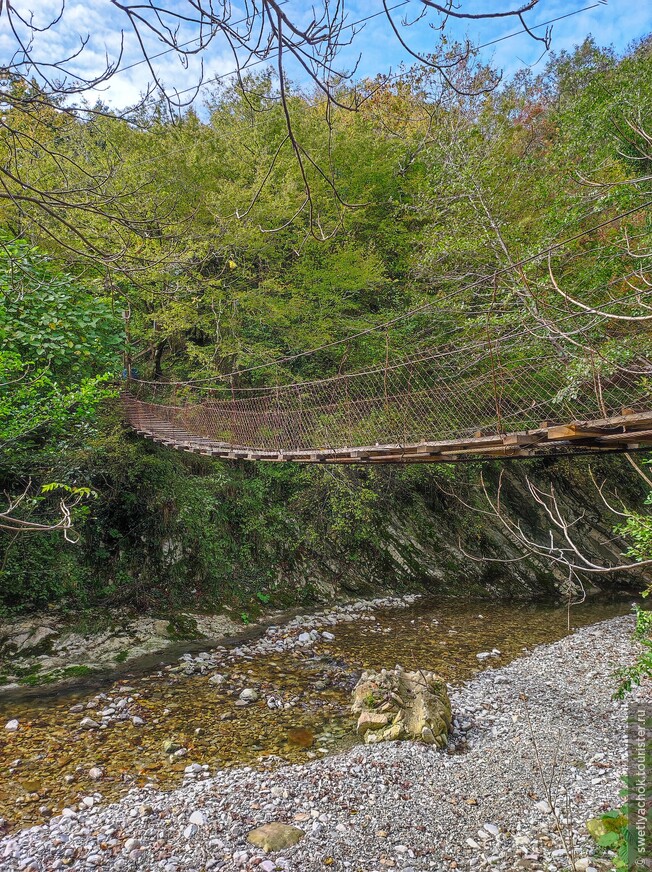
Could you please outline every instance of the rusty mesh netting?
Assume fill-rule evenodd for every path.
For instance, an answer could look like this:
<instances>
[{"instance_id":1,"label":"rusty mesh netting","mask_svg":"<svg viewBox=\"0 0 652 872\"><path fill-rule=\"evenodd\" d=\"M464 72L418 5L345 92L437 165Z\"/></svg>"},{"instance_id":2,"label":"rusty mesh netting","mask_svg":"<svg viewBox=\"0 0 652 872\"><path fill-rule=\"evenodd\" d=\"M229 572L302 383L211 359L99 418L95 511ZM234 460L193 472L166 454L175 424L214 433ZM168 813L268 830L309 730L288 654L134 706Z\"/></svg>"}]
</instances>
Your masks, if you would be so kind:
<instances>
[{"instance_id":1,"label":"rusty mesh netting","mask_svg":"<svg viewBox=\"0 0 652 872\"><path fill-rule=\"evenodd\" d=\"M607 367L592 354L568 356L551 345L530 357L513 344L508 354L497 355L495 345L489 342L440 356L432 352L367 371L340 375L327 379L262 388L236 388L227 384L208 386L130 381L126 401L127 413L132 426L144 432L157 431L176 441L205 441L215 445L271 452L315 451L374 446L399 446L482 435L501 434L537 428L543 420L552 423L601 419L619 415L624 407L636 411L650 410L650 391L646 369Z\"/></svg>"}]
</instances>

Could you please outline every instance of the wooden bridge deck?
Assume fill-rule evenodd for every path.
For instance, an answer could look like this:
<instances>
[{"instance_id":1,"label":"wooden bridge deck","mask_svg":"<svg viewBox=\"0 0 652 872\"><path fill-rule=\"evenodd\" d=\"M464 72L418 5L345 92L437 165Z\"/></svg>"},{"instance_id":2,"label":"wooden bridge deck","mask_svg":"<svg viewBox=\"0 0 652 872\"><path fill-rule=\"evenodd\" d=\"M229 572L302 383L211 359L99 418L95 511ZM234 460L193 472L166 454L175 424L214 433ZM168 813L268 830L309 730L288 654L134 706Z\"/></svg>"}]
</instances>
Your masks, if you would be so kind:
<instances>
[{"instance_id":1,"label":"wooden bridge deck","mask_svg":"<svg viewBox=\"0 0 652 872\"><path fill-rule=\"evenodd\" d=\"M304 450L271 450L221 442L192 434L153 411L151 405L141 406L138 400L126 396L124 402L127 419L137 433L169 448L227 460L240 460L274 462L361 464L430 462L435 463L535 457L562 454L577 454L634 451L652 448L652 412L634 412L627 410L617 416L593 420L573 421L563 424L542 422L538 428L524 431L487 435L477 431L473 436L448 440L342 448L317 447Z\"/></svg>"}]
</instances>

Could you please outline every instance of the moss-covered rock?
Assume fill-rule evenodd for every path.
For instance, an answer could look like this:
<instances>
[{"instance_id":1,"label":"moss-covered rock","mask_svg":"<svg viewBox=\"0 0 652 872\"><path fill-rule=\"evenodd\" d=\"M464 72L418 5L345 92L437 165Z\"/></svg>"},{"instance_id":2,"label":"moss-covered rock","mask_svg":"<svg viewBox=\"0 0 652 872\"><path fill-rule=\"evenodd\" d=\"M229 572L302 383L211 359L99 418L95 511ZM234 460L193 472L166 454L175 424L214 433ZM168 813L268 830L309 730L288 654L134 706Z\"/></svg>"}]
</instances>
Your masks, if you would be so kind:
<instances>
[{"instance_id":1,"label":"moss-covered rock","mask_svg":"<svg viewBox=\"0 0 652 872\"><path fill-rule=\"evenodd\" d=\"M452 718L450 701L445 682L431 672L407 672L396 666L395 670L363 673L353 692L352 712L359 713L357 732L364 737L365 743L400 740L406 737L442 747L446 745Z\"/></svg>"}]
</instances>

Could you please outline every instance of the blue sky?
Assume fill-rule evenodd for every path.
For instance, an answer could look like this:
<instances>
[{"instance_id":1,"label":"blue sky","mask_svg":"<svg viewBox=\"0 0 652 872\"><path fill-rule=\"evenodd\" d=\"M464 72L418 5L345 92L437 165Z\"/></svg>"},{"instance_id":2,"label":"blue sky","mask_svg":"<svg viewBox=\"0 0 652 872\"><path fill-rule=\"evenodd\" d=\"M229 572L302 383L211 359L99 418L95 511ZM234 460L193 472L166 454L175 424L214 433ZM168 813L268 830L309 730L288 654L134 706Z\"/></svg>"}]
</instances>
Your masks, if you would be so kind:
<instances>
[{"instance_id":1,"label":"blue sky","mask_svg":"<svg viewBox=\"0 0 652 872\"><path fill-rule=\"evenodd\" d=\"M116 58L123 29L125 34L124 68L142 57L127 22L108 0L67 0L64 16L58 25L37 36L34 48L37 55L44 59L64 56L79 45L79 39L89 36L88 44L78 59L71 64L72 70L88 76L101 71L106 57ZM597 0L542 0L527 17L530 27L588 6L592 7L555 23L552 32L552 49L558 52L580 43L590 32L600 45L612 45L621 53L631 41L652 33L652 0L611 0L606 4ZM368 22L356 35L353 45L343 50L339 65L351 69L360 56L358 74L366 76L395 71L402 62L410 62L409 56L398 42L382 13ZM507 77L526 64L539 71L545 64L540 45L522 32L482 49L482 58L502 69ZM466 23L450 20L446 30L449 40L469 38L476 44L492 42L522 29L518 19L509 19ZM139 64L116 74L100 96L116 108L135 102L150 78L146 65ZM154 63L168 86L184 89L192 85L199 73L196 59L185 69L173 52L168 52ZM225 46L216 41L204 55L205 78L230 72L234 65L233 57ZM411 46L419 52L429 52L438 43L439 33L421 21L404 31ZM15 0L15 5L23 12L33 9L38 23L43 24L60 9L60 0ZM350 23L382 11L382 0L345 0ZM518 0L462 0L464 11L484 11L520 5ZM14 45L4 17L0 16L0 65L13 54ZM285 0L287 13L310 16L310 5L303 0ZM422 7L417 0L407 0L405 6L395 11L397 24ZM185 4L186 0L159 0L159 5L175 8ZM152 37L147 46L149 53L160 52L162 47ZM189 31L182 35L188 37L196 35Z\"/></svg>"}]
</instances>

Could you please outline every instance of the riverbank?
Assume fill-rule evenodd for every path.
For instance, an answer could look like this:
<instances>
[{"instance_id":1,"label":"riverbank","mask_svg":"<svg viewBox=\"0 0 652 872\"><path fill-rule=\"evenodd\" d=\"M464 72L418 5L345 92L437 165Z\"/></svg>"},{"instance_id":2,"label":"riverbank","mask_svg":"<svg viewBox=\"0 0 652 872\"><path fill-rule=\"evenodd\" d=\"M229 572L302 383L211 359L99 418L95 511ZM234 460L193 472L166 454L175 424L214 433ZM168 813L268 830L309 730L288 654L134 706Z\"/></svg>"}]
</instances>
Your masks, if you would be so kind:
<instances>
[{"instance_id":1,"label":"riverbank","mask_svg":"<svg viewBox=\"0 0 652 872\"><path fill-rule=\"evenodd\" d=\"M571 821L562 828L573 832L577 860L586 857L594 847L583 822L619 802L620 776L626 766L625 725L626 703L611 701L613 669L633 658L632 619L625 616L587 627L553 644L543 645L503 668L486 670L452 692L458 753L450 754L407 743L355 747L344 753L302 764L260 771L245 767L208 772L199 761L189 760L183 786L166 794L151 788L134 790L118 803L101 807L93 795L76 810L69 809L46 825L26 830L0 843L3 870L49 870L69 867L143 870L282 869L292 872L315 872L324 868L370 872L390 868L407 870L484 868L546 870L570 868L542 782L555 770L552 793L562 809L570 797ZM246 842L249 831L272 820L295 825L306 834L296 845L268 856ZM638 691L638 698L649 698L649 691Z\"/></svg>"},{"instance_id":2,"label":"riverbank","mask_svg":"<svg viewBox=\"0 0 652 872\"><path fill-rule=\"evenodd\" d=\"M239 637L245 639L259 635L274 621L283 622L298 612L297 608L283 611L271 610L255 619L244 613L240 615L229 609L220 614L207 614L180 612L163 617L135 616L125 611L77 616L74 620L67 616L43 613L0 622L0 694L21 688L71 685L85 677L91 682L103 674L137 670L143 672L161 662L173 662L182 651L200 650Z\"/></svg>"}]
</instances>

